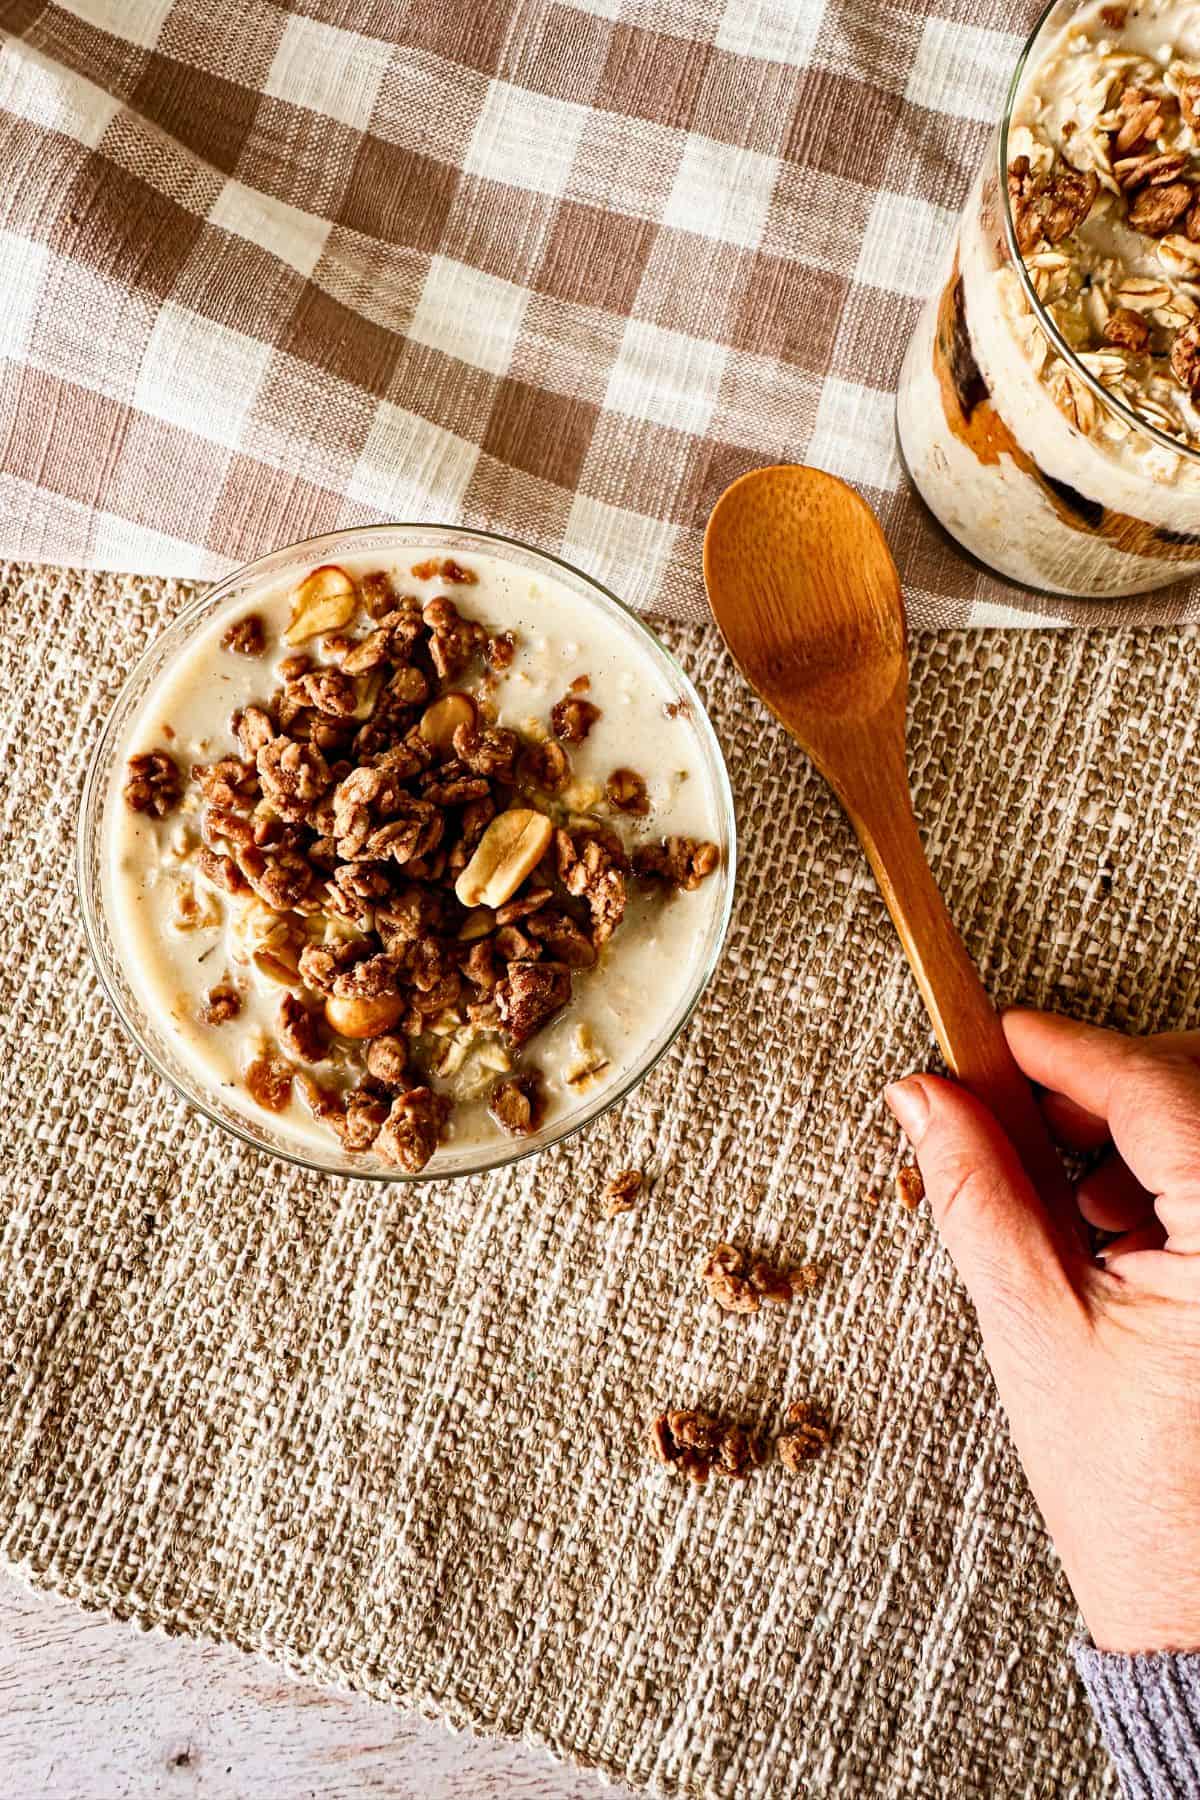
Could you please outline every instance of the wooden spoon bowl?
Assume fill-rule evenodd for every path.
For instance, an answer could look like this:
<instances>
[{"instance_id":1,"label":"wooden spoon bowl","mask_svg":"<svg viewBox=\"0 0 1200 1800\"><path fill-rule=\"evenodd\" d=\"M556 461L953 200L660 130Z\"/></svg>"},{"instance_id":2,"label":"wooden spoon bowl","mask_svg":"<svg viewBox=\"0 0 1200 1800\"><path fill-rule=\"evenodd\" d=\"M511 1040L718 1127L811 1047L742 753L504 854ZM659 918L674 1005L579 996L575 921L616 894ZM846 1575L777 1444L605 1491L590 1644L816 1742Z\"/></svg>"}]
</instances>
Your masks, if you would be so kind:
<instances>
[{"instance_id":1,"label":"wooden spoon bowl","mask_svg":"<svg viewBox=\"0 0 1200 1800\"><path fill-rule=\"evenodd\" d=\"M1061 1194L1065 1178L1029 1085L1015 1063L1000 1023L933 881L913 814L905 751L908 674L904 612L899 577L881 528L871 508L847 484L817 469L785 465L751 472L726 489L709 518L704 547L704 573L710 604L731 656L753 689L803 748L835 790L860 838L904 947L950 1071L998 1117L1029 1173L1047 1196Z\"/></svg>"}]
</instances>

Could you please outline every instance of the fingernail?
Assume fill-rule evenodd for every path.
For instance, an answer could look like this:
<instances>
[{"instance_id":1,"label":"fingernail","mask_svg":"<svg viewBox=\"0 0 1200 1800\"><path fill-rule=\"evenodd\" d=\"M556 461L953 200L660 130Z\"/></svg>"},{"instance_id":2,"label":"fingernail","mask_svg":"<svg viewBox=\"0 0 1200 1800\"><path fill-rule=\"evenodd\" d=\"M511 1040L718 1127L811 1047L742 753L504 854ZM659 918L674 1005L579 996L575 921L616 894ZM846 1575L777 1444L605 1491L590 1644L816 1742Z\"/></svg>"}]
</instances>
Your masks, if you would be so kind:
<instances>
[{"instance_id":1,"label":"fingernail","mask_svg":"<svg viewBox=\"0 0 1200 1800\"><path fill-rule=\"evenodd\" d=\"M929 1101L919 1078L911 1077L903 1081L891 1084L884 1089L884 1099L914 1148L918 1146L929 1116Z\"/></svg>"}]
</instances>

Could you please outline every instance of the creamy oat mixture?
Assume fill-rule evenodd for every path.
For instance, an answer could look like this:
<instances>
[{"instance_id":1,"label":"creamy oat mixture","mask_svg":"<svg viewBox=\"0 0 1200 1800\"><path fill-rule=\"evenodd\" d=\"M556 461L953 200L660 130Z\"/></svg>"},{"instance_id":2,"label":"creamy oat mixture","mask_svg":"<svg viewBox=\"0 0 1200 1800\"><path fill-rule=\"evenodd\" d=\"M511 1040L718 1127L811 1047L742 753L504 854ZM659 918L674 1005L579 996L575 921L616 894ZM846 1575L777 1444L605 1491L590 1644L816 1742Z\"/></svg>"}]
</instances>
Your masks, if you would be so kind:
<instances>
[{"instance_id":1,"label":"creamy oat mixture","mask_svg":"<svg viewBox=\"0 0 1200 1800\"><path fill-rule=\"evenodd\" d=\"M1014 111L1009 137L1008 182L1018 243L1036 291L1070 347L1093 376L1151 424L1195 448L1200 442L1200 7L1175 0L1130 0L1130 4L1089 6L1061 33L1030 73ZM1059 406L1085 431L1110 426L1090 391L1038 332L1029 345Z\"/></svg>"},{"instance_id":2,"label":"creamy oat mixture","mask_svg":"<svg viewBox=\"0 0 1200 1800\"><path fill-rule=\"evenodd\" d=\"M250 1116L265 1111L301 1151L336 1136L347 1149L415 1173L440 1145L532 1136L620 1081L687 995L720 898L717 795L688 711L634 634L600 615L566 587L491 555L456 560L433 548L390 570L366 562L313 571L299 586L216 617L150 693L129 735L108 820L107 911L130 979L157 1025L178 1047L201 1083Z\"/></svg>"}]
</instances>

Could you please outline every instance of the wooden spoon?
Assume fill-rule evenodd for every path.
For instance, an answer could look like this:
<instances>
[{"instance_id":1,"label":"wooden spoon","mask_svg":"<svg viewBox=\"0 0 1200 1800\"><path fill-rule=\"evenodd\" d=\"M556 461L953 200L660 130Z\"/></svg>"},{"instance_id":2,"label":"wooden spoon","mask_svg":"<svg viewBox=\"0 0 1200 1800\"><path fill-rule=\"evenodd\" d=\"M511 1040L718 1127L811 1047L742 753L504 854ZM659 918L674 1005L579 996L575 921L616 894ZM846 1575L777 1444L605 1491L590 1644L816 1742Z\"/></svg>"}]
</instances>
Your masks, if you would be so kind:
<instances>
[{"instance_id":1,"label":"wooden spoon","mask_svg":"<svg viewBox=\"0 0 1200 1800\"><path fill-rule=\"evenodd\" d=\"M865 850L911 966L948 1067L998 1118L1034 1182L1048 1199L1061 1197L1066 1179L1031 1089L1012 1056L997 1015L951 921L929 868L912 809L905 750L908 674L903 603L897 571L878 521L868 505L846 483L814 468L788 465L754 471L728 487L711 514L704 542L704 573L710 604L731 655L750 685L810 757L838 795Z\"/></svg>"}]
</instances>

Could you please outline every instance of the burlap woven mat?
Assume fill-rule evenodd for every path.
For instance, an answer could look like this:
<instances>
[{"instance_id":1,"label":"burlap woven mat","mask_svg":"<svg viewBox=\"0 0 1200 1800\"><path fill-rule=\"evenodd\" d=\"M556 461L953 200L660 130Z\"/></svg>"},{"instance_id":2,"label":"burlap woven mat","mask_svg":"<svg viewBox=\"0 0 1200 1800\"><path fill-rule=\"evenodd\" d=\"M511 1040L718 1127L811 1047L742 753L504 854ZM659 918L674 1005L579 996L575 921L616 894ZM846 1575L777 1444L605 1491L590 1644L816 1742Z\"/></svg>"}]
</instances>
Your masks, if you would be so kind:
<instances>
[{"instance_id":1,"label":"burlap woven mat","mask_svg":"<svg viewBox=\"0 0 1200 1800\"><path fill-rule=\"evenodd\" d=\"M665 1792L703 1796L1099 1794L1111 1791L1103 1754L1064 1655L1074 1619L998 1419L972 1319L925 1215L863 1200L897 1150L877 1097L884 1078L928 1058L929 1034L877 896L828 793L733 678L712 632L668 628L713 710L739 793L744 875L728 954L695 1023L642 1092L587 1137L495 1179L401 1191L308 1178L240 1147L188 1112L120 1038L85 956L70 865L75 808L89 748L124 671L185 591L177 585L1 566L6 1071L0 1290L0 1554L38 1583L130 1619L263 1651L303 1674L519 1736ZM1144 1029L1200 1021L1197 735L1200 635L1080 633L919 638L911 751L919 812L954 912L995 990ZM770 1466L743 1485L694 1489L649 1462L644 1422L665 1401L716 1405L777 1424L785 1401L812 1392L835 1410L837 1446L802 1479ZM696 1280L702 1251L720 1237L820 1259L824 1283L792 1306L747 1319L718 1314ZM602 1223L597 1195L610 1172L632 1162L657 1177L641 1211Z\"/></svg>"}]
</instances>

